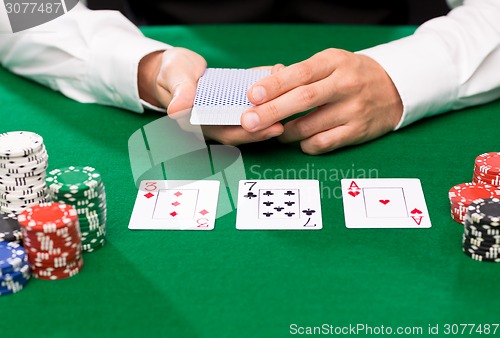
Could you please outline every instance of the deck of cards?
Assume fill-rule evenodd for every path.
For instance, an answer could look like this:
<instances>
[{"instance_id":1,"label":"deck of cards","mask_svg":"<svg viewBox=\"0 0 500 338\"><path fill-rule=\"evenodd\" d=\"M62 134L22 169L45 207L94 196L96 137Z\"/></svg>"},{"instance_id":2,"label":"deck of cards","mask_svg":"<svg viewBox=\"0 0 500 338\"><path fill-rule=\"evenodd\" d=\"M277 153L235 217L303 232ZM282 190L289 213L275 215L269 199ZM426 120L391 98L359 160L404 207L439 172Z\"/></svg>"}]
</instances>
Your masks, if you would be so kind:
<instances>
[{"instance_id":1,"label":"deck of cards","mask_svg":"<svg viewBox=\"0 0 500 338\"><path fill-rule=\"evenodd\" d=\"M242 113L248 108L252 106L247 97L247 92L252 84L264 77L270 75L270 71L263 69L238 69L216 68L207 68L203 76L199 79L193 108L191 114L190 123L194 125L241 125L240 120Z\"/></svg>"},{"instance_id":2,"label":"deck of cards","mask_svg":"<svg viewBox=\"0 0 500 338\"><path fill-rule=\"evenodd\" d=\"M323 228L319 180L241 180L239 184L235 225L237 230L319 230ZM140 230L213 230L217 219L217 204L221 182L214 180L148 180L141 183L129 224L129 229ZM342 179L342 186L345 220L345 227L350 228L430 228L431 224L421 185L419 179Z\"/></svg>"}]
</instances>

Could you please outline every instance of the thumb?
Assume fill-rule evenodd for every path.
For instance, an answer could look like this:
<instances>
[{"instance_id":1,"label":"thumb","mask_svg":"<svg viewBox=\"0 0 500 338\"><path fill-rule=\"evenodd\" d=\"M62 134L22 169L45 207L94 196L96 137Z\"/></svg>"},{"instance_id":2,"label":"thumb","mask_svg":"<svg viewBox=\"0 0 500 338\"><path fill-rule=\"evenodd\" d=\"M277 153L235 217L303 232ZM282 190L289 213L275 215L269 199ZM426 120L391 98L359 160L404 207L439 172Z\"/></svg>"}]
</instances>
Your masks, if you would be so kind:
<instances>
[{"instance_id":1,"label":"thumb","mask_svg":"<svg viewBox=\"0 0 500 338\"><path fill-rule=\"evenodd\" d=\"M167 112L170 116L183 111L189 110L193 105L196 93L197 86L195 81L192 79L188 79L176 84L173 89L173 94L172 99L167 109Z\"/></svg>"}]
</instances>

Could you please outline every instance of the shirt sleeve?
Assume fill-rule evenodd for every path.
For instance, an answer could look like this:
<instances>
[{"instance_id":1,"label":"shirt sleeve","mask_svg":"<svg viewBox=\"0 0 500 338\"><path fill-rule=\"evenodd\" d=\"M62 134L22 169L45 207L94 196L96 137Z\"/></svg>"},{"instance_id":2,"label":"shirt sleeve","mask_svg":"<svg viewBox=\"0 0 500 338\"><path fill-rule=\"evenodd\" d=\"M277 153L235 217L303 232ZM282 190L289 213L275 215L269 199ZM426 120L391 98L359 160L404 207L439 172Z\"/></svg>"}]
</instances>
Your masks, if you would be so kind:
<instances>
[{"instance_id":1,"label":"shirt sleeve","mask_svg":"<svg viewBox=\"0 0 500 338\"><path fill-rule=\"evenodd\" d=\"M408 37L357 52L371 57L381 64L391 78L401 97L404 109L402 118L396 129L400 128L420 119L448 111L488 102L500 98L500 0L465 0L463 4L450 11L448 15L430 20L419 27L414 34Z\"/></svg>"},{"instance_id":2,"label":"shirt sleeve","mask_svg":"<svg viewBox=\"0 0 500 338\"><path fill-rule=\"evenodd\" d=\"M50 87L77 101L87 103L95 103L114 106L138 112L144 111L138 92L137 75L139 61L146 55L155 51L164 50L170 47L169 45L144 37L137 27L117 11L93 11L80 4L64 15L39 26L18 33L4 33L10 30L6 14L0 12L0 31L2 35L0 42L0 61L3 66L13 72Z\"/></svg>"}]
</instances>

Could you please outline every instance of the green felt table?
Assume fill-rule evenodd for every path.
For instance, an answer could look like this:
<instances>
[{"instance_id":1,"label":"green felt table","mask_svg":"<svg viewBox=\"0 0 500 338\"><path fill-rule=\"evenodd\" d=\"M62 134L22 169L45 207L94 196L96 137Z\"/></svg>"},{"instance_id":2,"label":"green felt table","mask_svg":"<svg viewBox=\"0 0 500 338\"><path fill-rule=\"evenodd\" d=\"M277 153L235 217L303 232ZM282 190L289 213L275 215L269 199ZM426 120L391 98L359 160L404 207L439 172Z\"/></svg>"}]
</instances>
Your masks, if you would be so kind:
<instances>
[{"instance_id":1,"label":"green felt table","mask_svg":"<svg viewBox=\"0 0 500 338\"><path fill-rule=\"evenodd\" d=\"M439 325L440 334L444 334L445 324L491 324L499 322L500 265L473 261L461 252L462 227L451 219L447 192L452 185L470 181L475 157L484 152L499 150L498 127L500 120L500 101L427 119L370 143L337 151L321 156L304 155L297 144L283 145L274 141L240 147L248 178L276 178L284 170L327 170L331 174L321 182L323 189L322 207L324 229L317 231L240 231L235 229L236 211L219 218L213 231L132 231L127 228L137 192L130 168L128 149L128 138L142 126L161 117L160 113L137 114L109 107L78 103L48 89L0 69L0 131L27 130L43 135L50 157L49 169L70 165L92 165L102 173L108 196L107 244L102 249L84 256L85 266L77 276L61 281L32 280L21 293L0 298L0 320L6 337L151 337L285 337L296 333L293 328L327 325L346 327L364 324L373 327L421 327L426 334L430 326ZM148 36L192 49L205 56L210 67L248 67L278 63L291 64L328 47L356 50L412 34L414 27L266 25L207 26L143 28ZM339 195L340 180L344 174L356 177L419 178L422 183L432 223L431 229L349 229L345 228L342 202Z\"/></svg>"}]
</instances>

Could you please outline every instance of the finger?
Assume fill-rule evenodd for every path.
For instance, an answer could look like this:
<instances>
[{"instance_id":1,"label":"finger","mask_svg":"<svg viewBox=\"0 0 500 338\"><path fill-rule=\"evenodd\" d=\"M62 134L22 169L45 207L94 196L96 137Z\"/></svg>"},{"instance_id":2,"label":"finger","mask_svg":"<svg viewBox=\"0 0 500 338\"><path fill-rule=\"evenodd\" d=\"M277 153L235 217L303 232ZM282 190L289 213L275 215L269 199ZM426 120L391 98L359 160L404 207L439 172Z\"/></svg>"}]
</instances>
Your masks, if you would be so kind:
<instances>
[{"instance_id":1,"label":"finger","mask_svg":"<svg viewBox=\"0 0 500 338\"><path fill-rule=\"evenodd\" d=\"M293 115L324 104L328 102L334 102L337 98L335 86L331 83L327 83L327 79L296 88L284 94L269 102L256 106L250 108L242 114L241 123L243 128L250 132L254 132L268 127L276 122Z\"/></svg>"},{"instance_id":2,"label":"finger","mask_svg":"<svg viewBox=\"0 0 500 338\"><path fill-rule=\"evenodd\" d=\"M305 115L297 118L288 122L284 126L285 129L283 134L279 136L280 142L287 143L303 140L321 132L337 127L345 123L346 115L337 113L339 111L343 111L343 109L337 105L326 105L312 111Z\"/></svg>"},{"instance_id":3,"label":"finger","mask_svg":"<svg viewBox=\"0 0 500 338\"><path fill-rule=\"evenodd\" d=\"M328 76L334 70L331 61L326 59L331 57L330 54L323 51L302 62L296 63L258 81L249 88L247 96L252 104L260 104L273 99L289 91L294 88L312 83Z\"/></svg>"},{"instance_id":4,"label":"finger","mask_svg":"<svg viewBox=\"0 0 500 338\"><path fill-rule=\"evenodd\" d=\"M177 83L173 85L173 93L172 98L168 106L167 111L168 114L175 114L187 110L193 106L194 100L196 95L197 83L197 79L191 78Z\"/></svg>"},{"instance_id":5,"label":"finger","mask_svg":"<svg viewBox=\"0 0 500 338\"><path fill-rule=\"evenodd\" d=\"M267 140L271 138L276 137L282 134L284 129L282 123L277 123L267 128L255 133L251 133L247 132L239 126L202 126L203 133L208 138L214 140L223 144L234 145L257 142Z\"/></svg>"},{"instance_id":6,"label":"finger","mask_svg":"<svg viewBox=\"0 0 500 338\"><path fill-rule=\"evenodd\" d=\"M255 70L267 70L271 71L271 74L273 74L285 68L287 68L282 64L276 64L273 66L259 66L250 68L250 69Z\"/></svg>"},{"instance_id":7,"label":"finger","mask_svg":"<svg viewBox=\"0 0 500 338\"><path fill-rule=\"evenodd\" d=\"M190 110L188 111L182 111L178 113L172 115L168 115L171 119L175 120L178 126L184 131L191 133L192 135L196 135L198 139L203 140L204 140L204 138L202 130L202 126L198 125L194 125L190 123Z\"/></svg>"},{"instance_id":8,"label":"finger","mask_svg":"<svg viewBox=\"0 0 500 338\"><path fill-rule=\"evenodd\" d=\"M358 133L356 129L349 125L343 125L319 133L301 141L300 143L302 151L307 154L314 155L323 154L348 145L361 143L358 137Z\"/></svg>"},{"instance_id":9,"label":"finger","mask_svg":"<svg viewBox=\"0 0 500 338\"><path fill-rule=\"evenodd\" d=\"M161 100L169 114L174 114L180 111L183 111L192 107L196 93L197 82L206 68L206 61L198 54L182 48L173 48L172 50L168 50L164 53L163 58L162 66L158 76L158 83L165 93L162 93Z\"/></svg>"},{"instance_id":10,"label":"finger","mask_svg":"<svg viewBox=\"0 0 500 338\"><path fill-rule=\"evenodd\" d=\"M171 112L167 114L171 119L176 120L180 120L185 119L189 120L191 116L192 109L190 107L189 109L185 109L176 111L173 113Z\"/></svg>"},{"instance_id":11,"label":"finger","mask_svg":"<svg viewBox=\"0 0 500 338\"><path fill-rule=\"evenodd\" d=\"M252 70L273 70L271 69L275 66L258 66L250 68Z\"/></svg>"},{"instance_id":12,"label":"finger","mask_svg":"<svg viewBox=\"0 0 500 338\"><path fill-rule=\"evenodd\" d=\"M247 92L247 97L251 102L257 100L255 99L261 96L265 96L265 92L262 87L257 86L257 87L252 90L252 93L250 89L252 88L251 86ZM283 64L277 64L273 66L269 66L255 67L251 69L269 70L271 74L271 75L276 73L286 68Z\"/></svg>"},{"instance_id":13,"label":"finger","mask_svg":"<svg viewBox=\"0 0 500 338\"><path fill-rule=\"evenodd\" d=\"M162 108L166 108L168 113L168 107L173 97L170 92L169 92L163 88L158 88L156 94L158 101L160 104Z\"/></svg>"},{"instance_id":14,"label":"finger","mask_svg":"<svg viewBox=\"0 0 500 338\"><path fill-rule=\"evenodd\" d=\"M337 127L321 132L301 141L301 148L305 153L313 155L325 153L350 145L357 145L374 139L387 133L392 129L386 128L378 128L372 130L368 127L358 123L347 123Z\"/></svg>"},{"instance_id":15,"label":"finger","mask_svg":"<svg viewBox=\"0 0 500 338\"><path fill-rule=\"evenodd\" d=\"M172 97L167 109L167 114L174 114L178 112L187 110L193 106L194 100L196 95L197 83L207 65L202 63L195 69L185 67L181 67L176 65L171 65L169 72L164 73L167 77L163 82L166 90L171 93Z\"/></svg>"},{"instance_id":16,"label":"finger","mask_svg":"<svg viewBox=\"0 0 500 338\"><path fill-rule=\"evenodd\" d=\"M274 65L271 69L271 74L274 74L286 68L283 64L278 64Z\"/></svg>"}]
</instances>

